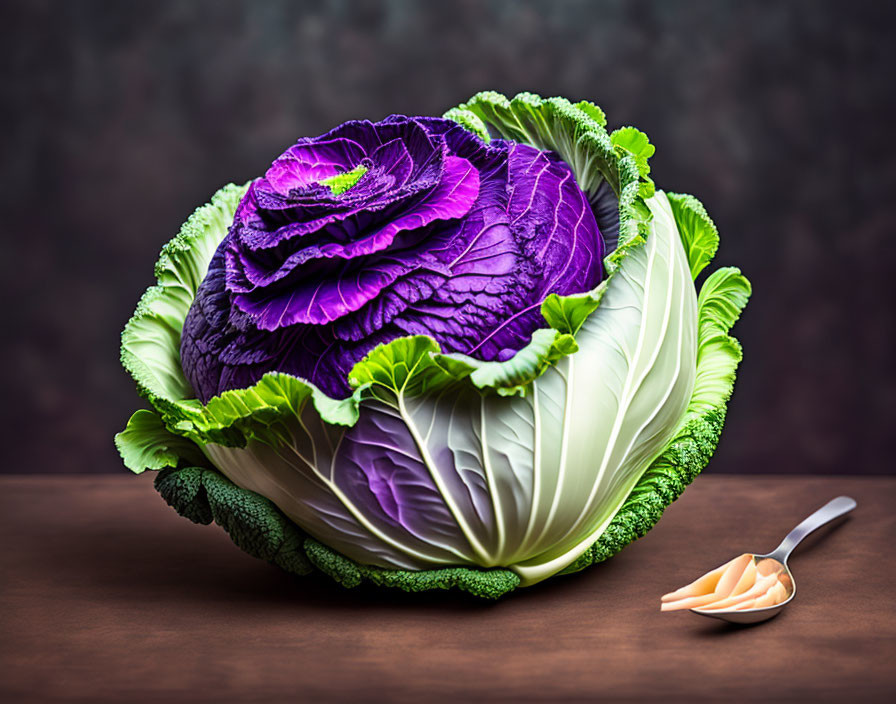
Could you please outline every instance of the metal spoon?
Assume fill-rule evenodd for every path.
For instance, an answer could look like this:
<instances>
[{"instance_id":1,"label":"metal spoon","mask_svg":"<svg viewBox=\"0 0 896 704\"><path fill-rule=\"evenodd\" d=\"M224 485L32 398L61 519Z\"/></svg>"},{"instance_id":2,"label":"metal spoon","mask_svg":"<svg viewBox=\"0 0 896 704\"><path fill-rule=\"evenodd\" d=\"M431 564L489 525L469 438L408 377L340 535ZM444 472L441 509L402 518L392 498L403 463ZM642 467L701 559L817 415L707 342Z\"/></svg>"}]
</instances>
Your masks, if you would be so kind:
<instances>
[{"instance_id":1,"label":"metal spoon","mask_svg":"<svg viewBox=\"0 0 896 704\"><path fill-rule=\"evenodd\" d=\"M716 610L696 608L690 610L696 614L740 624L756 623L770 619L775 616L788 604L793 600L796 590L794 578L787 564L787 560L794 549L802 540L815 530L855 508L857 504L851 497L841 496L830 501L804 520L788 534L775 550L765 555L751 555L760 574L780 573L779 580L785 588L787 596L782 602L771 606L743 610L725 609Z\"/></svg>"}]
</instances>

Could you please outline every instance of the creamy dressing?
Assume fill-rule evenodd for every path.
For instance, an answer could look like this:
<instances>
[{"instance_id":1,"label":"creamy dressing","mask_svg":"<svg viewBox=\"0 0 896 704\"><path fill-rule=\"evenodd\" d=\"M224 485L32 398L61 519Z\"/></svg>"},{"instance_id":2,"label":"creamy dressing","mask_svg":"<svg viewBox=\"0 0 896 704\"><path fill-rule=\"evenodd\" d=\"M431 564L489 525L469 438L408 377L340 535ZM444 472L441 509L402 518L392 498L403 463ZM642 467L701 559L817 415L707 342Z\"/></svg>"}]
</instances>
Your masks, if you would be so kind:
<instances>
[{"instance_id":1,"label":"creamy dressing","mask_svg":"<svg viewBox=\"0 0 896 704\"><path fill-rule=\"evenodd\" d=\"M785 584L789 577L777 561L766 558L757 560L752 554L745 553L704 575L693 582L661 598L661 612L683 609L697 609L702 611L743 610L768 607L782 603L789 597L790 591Z\"/></svg>"}]
</instances>

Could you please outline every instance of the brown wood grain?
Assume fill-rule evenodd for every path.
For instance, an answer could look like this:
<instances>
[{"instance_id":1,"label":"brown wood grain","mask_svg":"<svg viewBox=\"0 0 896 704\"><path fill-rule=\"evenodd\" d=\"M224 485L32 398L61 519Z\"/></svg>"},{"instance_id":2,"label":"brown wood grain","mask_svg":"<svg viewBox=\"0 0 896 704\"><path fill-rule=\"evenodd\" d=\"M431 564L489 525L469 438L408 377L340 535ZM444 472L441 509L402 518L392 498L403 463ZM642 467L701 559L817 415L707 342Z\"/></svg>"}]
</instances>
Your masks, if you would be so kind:
<instances>
[{"instance_id":1,"label":"brown wood grain","mask_svg":"<svg viewBox=\"0 0 896 704\"><path fill-rule=\"evenodd\" d=\"M896 542L896 479L703 476L672 506L656 529L607 563L485 604L456 593L409 595L368 588L347 591L323 578L293 578L238 551L219 528L196 526L174 514L150 488L151 477L0 477L0 700L60 702L497 701L884 701L896 693L896 624L893 547ZM849 518L807 540L791 560L799 590L794 604L776 620L750 628L731 627L686 613L660 614L659 597L742 550L769 551L795 523L838 493L852 495L860 504Z\"/></svg>"}]
</instances>

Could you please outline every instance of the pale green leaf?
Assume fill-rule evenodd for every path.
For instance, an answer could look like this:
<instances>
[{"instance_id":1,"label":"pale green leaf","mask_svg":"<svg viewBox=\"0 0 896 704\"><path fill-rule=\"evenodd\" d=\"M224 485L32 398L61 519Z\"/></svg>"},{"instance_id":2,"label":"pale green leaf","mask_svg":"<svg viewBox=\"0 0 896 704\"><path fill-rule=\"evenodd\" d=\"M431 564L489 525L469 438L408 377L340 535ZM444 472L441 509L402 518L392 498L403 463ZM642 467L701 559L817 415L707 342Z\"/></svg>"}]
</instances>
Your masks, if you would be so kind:
<instances>
[{"instance_id":1,"label":"pale green leaf","mask_svg":"<svg viewBox=\"0 0 896 704\"><path fill-rule=\"evenodd\" d=\"M319 182L328 187L334 195L340 195L352 188L367 172L368 168L362 164L346 172L337 174L328 178L323 179Z\"/></svg>"},{"instance_id":2,"label":"pale green leaf","mask_svg":"<svg viewBox=\"0 0 896 704\"><path fill-rule=\"evenodd\" d=\"M718 230L701 203L695 197L685 194L678 194L672 193L667 195L690 263L692 278L696 279L698 275L714 257L719 245L719 239Z\"/></svg>"},{"instance_id":3,"label":"pale green leaf","mask_svg":"<svg viewBox=\"0 0 896 704\"><path fill-rule=\"evenodd\" d=\"M176 467L181 459L202 467L206 462L199 448L190 440L170 432L156 413L142 409L135 412L129 420L125 429L114 437L114 441L126 467L135 473L141 473L145 470L159 470L165 467Z\"/></svg>"},{"instance_id":4,"label":"pale green leaf","mask_svg":"<svg viewBox=\"0 0 896 704\"><path fill-rule=\"evenodd\" d=\"M610 134L611 141L618 150L629 154L634 158L642 178L647 177L650 171L649 160L655 153L655 147L650 143L646 134L633 127L628 126L617 129Z\"/></svg>"},{"instance_id":5,"label":"pale green leaf","mask_svg":"<svg viewBox=\"0 0 896 704\"><path fill-rule=\"evenodd\" d=\"M693 395L689 405L686 418L691 419L723 406L732 395L737 366L742 357L741 347L737 340L727 334L740 315L747 302L751 292L750 282L736 268L728 267L715 271L706 279L698 297L698 333L697 376Z\"/></svg>"}]
</instances>

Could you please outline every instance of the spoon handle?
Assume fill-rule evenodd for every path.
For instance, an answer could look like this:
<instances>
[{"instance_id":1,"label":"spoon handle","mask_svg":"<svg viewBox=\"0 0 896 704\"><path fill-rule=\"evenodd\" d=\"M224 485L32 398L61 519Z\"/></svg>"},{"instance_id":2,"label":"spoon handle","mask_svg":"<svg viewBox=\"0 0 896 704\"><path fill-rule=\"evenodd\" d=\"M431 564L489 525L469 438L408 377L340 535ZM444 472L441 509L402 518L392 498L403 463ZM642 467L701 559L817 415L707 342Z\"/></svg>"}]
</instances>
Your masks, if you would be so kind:
<instances>
[{"instance_id":1,"label":"spoon handle","mask_svg":"<svg viewBox=\"0 0 896 704\"><path fill-rule=\"evenodd\" d=\"M769 556L779 560L785 562L795 547L808 535L820 527L854 509L857 505L854 499L846 496L840 496L833 499L805 519L788 534L781 543Z\"/></svg>"}]
</instances>

